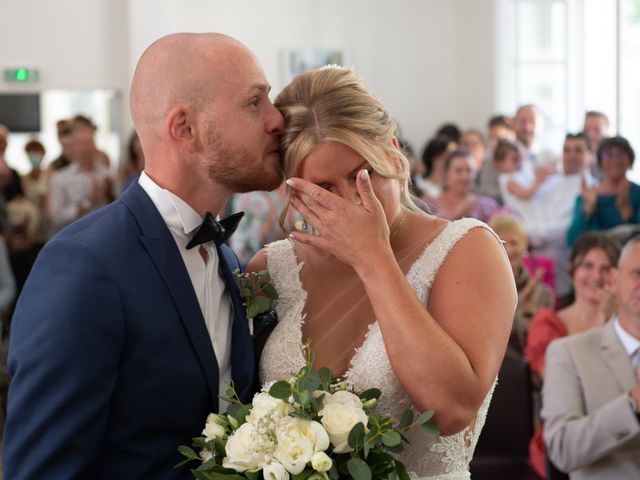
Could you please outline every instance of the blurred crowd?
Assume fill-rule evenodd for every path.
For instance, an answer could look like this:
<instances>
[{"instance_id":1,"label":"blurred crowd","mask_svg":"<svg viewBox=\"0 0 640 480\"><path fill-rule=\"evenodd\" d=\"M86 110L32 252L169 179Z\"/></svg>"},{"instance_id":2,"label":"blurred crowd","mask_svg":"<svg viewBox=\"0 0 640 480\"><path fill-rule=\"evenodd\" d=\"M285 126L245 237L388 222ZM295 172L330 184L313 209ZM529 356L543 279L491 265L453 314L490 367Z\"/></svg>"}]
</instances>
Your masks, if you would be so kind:
<instances>
[{"instance_id":1,"label":"blurred crowd","mask_svg":"<svg viewBox=\"0 0 640 480\"><path fill-rule=\"evenodd\" d=\"M426 211L451 220L470 216L488 223L502 239L511 264L519 298L506 357L526 361L532 399L529 461L532 473L540 478L564 478L547 456L544 437L541 394L546 374L545 356L548 345L556 339L604 325L616 310L616 300L609 287L609 272L617 266L621 245L635 233L640 219L640 186L626 179L635 159L634 149L624 137L612 135L606 114L593 111L585 113L583 131L567 133L563 143L554 150L542 148L539 140L545 116L535 105L523 105L512 115L495 115L488 120L485 131L461 128L453 123L444 124L427 140L420 154L404 139L398 140L411 162L411 187L418 204ZM118 167L95 144L96 127L89 118L79 115L56 123L61 152L56 159L47 159L44 145L34 138L24 146L32 169L21 177L10 165L5 157L10 131L0 125L0 307L4 336L9 333L11 308L41 248L52 235L79 218L111 202L136 179L144 167L144 156L135 131L127 141L125 158ZM226 211L245 211L245 217L230 243L244 265L264 245L284 237L280 216L285 200L284 186L274 192L252 192L232 197Z\"/></svg>"}]
</instances>

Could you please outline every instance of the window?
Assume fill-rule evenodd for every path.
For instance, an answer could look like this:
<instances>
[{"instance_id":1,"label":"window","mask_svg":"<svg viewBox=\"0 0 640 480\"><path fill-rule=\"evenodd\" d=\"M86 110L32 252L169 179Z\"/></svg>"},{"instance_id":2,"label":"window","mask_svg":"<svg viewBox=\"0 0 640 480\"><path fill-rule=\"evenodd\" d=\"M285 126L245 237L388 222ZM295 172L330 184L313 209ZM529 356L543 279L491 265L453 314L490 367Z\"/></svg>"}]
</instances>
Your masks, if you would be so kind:
<instances>
[{"instance_id":1,"label":"window","mask_svg":"<svg viewBox=\"0 0 640 480\"><path fill-rule=\"evenodd\" d=\"M546 123L541 142L553 151L560 152L564 134L581 130L585 111L596 110L606 113L611 122L610 135L618 133L628 138L634 148L640 153L640 46L640 0L498 0L497 65L497 111L514 113L518 105L532 103L538 105L545 114ZM630 180L640 183L640 160L629 175Z\"/></svg>"}]
</instances>

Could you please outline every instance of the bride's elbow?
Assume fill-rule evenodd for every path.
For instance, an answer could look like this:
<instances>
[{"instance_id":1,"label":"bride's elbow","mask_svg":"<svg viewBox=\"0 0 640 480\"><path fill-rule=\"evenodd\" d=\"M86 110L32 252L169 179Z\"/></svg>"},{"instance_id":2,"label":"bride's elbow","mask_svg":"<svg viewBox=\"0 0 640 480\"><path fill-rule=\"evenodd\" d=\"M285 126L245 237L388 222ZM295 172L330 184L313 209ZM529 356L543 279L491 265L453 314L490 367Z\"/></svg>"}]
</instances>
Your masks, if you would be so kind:
<instances>
[{"instance_id":1,"label":"bride's elbow","mask_svg":"<svg viewBox=\"0 0 640 480\"><path fill-rule=\"evenodd\" d=\"M467 408L461 405L456 405L450 404L438 414L437 410L433 418L433 422L440 432L440 435L444 437L453 435L460 432L470 425L474 423L476 416L476 411L470 408Z\"/></svg>"}]
</instances>

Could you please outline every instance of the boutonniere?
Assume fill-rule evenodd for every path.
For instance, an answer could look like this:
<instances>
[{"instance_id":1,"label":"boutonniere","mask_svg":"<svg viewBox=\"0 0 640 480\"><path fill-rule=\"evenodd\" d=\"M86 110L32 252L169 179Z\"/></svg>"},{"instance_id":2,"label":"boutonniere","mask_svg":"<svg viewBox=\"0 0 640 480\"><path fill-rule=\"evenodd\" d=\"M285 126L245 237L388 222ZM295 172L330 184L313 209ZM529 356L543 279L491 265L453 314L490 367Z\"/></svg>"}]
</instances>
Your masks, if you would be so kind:
<instances>
[{"instance_id":1,"label":"boutonniere","mask_svg":"<svg viewBox=\"0 0 640 480\"><path fill-rule=\"evenodd\" d=\"M276 311L272 309L273 301L278 298L278 294L275 288L271 282L271 278L269 273L266 269L259 272L242 272L237 269L233 273L246 309L248 319L252 328L252 335L257 338L263 333L274 328L277 323L278 319Z\"/></svg>"}]
</instances>

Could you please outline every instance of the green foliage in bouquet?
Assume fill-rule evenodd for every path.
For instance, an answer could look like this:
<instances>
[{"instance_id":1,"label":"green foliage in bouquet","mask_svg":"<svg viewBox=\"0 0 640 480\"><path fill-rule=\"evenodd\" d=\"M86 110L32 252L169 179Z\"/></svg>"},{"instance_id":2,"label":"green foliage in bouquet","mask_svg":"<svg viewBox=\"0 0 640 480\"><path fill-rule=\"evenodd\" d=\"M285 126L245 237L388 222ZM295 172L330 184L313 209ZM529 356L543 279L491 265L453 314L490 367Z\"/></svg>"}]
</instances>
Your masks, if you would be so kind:
<instances>
[{"instance_id":1,"label":"green foliage in bouquet","mask_svg":"<svg viewBox=\"0 0 640 480\"><path fill-rule=\"evenodd\" d=\"M194 461L202 462L191 473L200 480L333 480L351 478L355 480L387 479L392 480L409 480L405 466L393 456L402 451L404 443L408 443L405 433L414 427L422 428L432 435L438 435L439 431L431 422L434 412L429 410L416 417L408 408L398 420L375 413L374 407L381 395L380 390L374 388L357 394L350 385L333 377L329 369L323 368L318 371L313 368L314 359L308 343L305 349L306 364L292 379L279 381L265 387L255 396L251 405L243 405L238 399L232 386L227 393L229 406L225 415L209 414L202 437L193 439L193 446L200 451L184 446L179 447L180 452L186 459L177 466Z\"/></svg>"},{"instance_id":2,"label":"green foliage in bouquet","mask_svg":"<svg viewBox=\"0 0 640 480\"><path fill-rule=\"evenodd\" d=\"M242 272L236 269L233 273L241 295L247 310L247 318L250 320L263 313L268 312L271 308L273 301L278 298L278 294L271 282L271 278L269 273L266 269L259 272Z\"/></svg>"}]
</instances>

